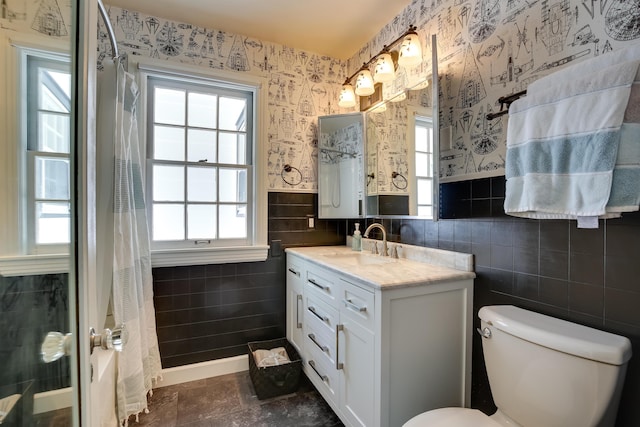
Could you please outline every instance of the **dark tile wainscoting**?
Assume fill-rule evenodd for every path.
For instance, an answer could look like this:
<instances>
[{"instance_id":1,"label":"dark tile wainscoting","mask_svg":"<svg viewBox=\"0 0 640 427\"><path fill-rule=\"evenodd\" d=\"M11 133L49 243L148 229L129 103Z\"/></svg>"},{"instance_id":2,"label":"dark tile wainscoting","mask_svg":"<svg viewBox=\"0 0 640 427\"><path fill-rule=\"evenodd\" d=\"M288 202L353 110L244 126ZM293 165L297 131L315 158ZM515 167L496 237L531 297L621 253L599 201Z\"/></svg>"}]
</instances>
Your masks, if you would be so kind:
<instances>
[{"instance_id":1,"label":"dark tile wainscoting","mask_svg":"<svg viewBox=\"0 0 640 427\"><path fill-rule=\"evenodd\" d=\"M0 365L0 389L8 390L14 385L31 383L30 392L36 393L70 386L69 358L64 357L56 361L46 364L40 358L41 345L47 333L53 331L65 333L70 331L68 304L68 283L67 274L50 274L45 275L10 277L0 276Z\"/></svg>"},{"instance_id":2,"label":"dark tile wainscoting","mask_svg":"<svg viewBox=\"0 0 640 427\"><path fill-rule=\"evenodd\" d=\"M285 336L285 258L283 249L290 246L303 246L329 244L343 244L345 240L344 220L317 220L317 194L303 193L269 193L269 239L272 248L269 258L263 262L163 268L154 268L153 274L156 321L162 364L165 368L239 355L247 352L247 342L257 340L268 340ZM314 217L315 228L308 228L308 217Z\"/></svg>"},{"instance_id":3,"label":"dark tile wainscoting","mask_svg":"<svg viewBox=\"0 0 640 427\"><path fill-rule=\"evenodd\" d=\"M617 427L640 426L640 407L636 404L640 391L640 226L640 213L625 214L621 219L600 221L600 228L595 230L578 229L573 221L542 221L513 218L505 215L502 208L504 196L504 176L461 183L443 185L443 215L448 218L436 222L410 219L381 220L389 232L389 240L409 244L452 250L474 254L477 277L475 282L474 311L486 304L513 304L536 311L627 336L632 342L635 355L630 362L621 402ZM314 229L308 229L307 217L317 215L317 198L315 194L269 193L269 239L273 244L272 256L264 263L258 263L154 270L159 330L164 367L173 366L246 352L244 342L253 339L267 339L284 335L285 302L284 257L281 249L288 246L343 244L345 233L354 231L354 220L317 221ZM472 405L490 414L494 409L486 376L479 337L474 336L473 349ZM219 338L206 327L217 322L228 326L220 337L235 337L228 346L216 347ZM200 329L212 348L198 347L200 339L189 337ZM256 322L253 327L246 329L244 319ZM363 227L375 221L368 219L359 221ZM206 281L211 278L214 284L210 291ZM233 330L233 323L242 327ZM222 310L227 317L219 317Z\"/></svg>"}]
</instances>

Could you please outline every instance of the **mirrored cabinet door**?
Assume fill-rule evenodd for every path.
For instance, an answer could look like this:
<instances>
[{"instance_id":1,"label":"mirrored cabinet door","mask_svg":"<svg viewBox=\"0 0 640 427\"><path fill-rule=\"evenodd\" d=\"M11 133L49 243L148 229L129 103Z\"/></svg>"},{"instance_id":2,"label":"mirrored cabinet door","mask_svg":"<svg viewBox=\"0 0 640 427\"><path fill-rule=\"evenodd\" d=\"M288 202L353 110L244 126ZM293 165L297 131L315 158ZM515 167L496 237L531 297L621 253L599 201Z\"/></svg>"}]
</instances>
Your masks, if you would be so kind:
<instances>
[{"instance_id":1,"label":"mirrored cabinet door","mask_svg":"<svg viewBox=\"0 0 640 427\"><path fill-rule=\"evenodd\" d=\"M365 170L364 162L365 154L364 113L354 113L341 115L324 116L319 118L318 165L318 218L356 218L365 216L365 184L364 180Z\"/></svg>"}]
</instances>

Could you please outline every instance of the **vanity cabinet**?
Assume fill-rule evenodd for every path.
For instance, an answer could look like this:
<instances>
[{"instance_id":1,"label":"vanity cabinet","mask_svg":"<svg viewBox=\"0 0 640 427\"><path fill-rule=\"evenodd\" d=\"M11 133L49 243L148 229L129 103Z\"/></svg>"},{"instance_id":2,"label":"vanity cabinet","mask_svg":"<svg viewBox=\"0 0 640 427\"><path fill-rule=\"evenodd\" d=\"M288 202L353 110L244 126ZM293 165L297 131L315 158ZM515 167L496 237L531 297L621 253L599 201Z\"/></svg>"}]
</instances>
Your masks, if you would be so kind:
<instances>
[{"instance_id":1,"label":"vanity cabinet","mask_svg":"<svg viewBox=\"0 0 640 427\"><path fill-rule=\"evenodd\" d=\"M377 287L346 272L315 261L312 256L304 256L306 248L287 249L287 338L299 347L306 374L346 426L397 427L420 412L446 406L468 406L470 402L470 362L471 352L472 278L420 285ZM302 313L302 339L300 344L300 329L294 321ZM304 302L299 306L299 294ZM290 269L297 271L300 275L292 273Z\"/></svg>"}]
</instances>

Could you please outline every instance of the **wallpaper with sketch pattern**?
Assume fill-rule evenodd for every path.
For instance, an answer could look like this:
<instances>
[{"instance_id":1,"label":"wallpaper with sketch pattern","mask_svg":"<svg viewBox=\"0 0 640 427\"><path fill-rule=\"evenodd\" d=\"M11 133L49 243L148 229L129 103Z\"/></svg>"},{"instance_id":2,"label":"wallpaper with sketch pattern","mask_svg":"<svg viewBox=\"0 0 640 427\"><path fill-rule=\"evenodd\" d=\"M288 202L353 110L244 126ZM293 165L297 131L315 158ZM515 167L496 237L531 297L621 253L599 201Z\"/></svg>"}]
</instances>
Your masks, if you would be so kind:
<instances>
[{"instance_id":1,"label":"wallpaper with sketch pattern","mask_svg":"<svg viewBox=\"0 0 640 427\"><path fill-rule=\"evenodd\" d=\"M451 127L452 148L441 152L440 173L444 180L459 180L504 174L507 115L488 122L486 113L500 110L498 98L527 88L529 83L567 64L640 42L640 0L414 0L403 12L394 18L347 62L243 36L171 21L113 7L108 9L121 48L132 54L181 62L213 68L245 72L265 77L269 80L268 157L268 186L270 190L293 191L314 191L316 187L317 155L317 116L348 112L337 107L337 95L346 74L352 72L412 24L417 25L425 50L425 64L429 65L430 34L435 33L438 37L440 96L440 127ZM26 27L30 31L57 37L67 37L69 1L65 0L3 0L1 28ZM280 174L285 163L299 168L303 175L303 182L294 187L283 182ZM110 50L103 26L99 30L99 46L102 56Z\"/></svg>"},{"instance_id":2,"label":"wallpaper with sketch pattern","mask_svg":"<svg viewBox=\"0 0 640 427\"><path fill-rule=\"evenodd\" d=\"M267 78L269 86L268 140L260 143L268 143L268 189L273 190L310 191L316 190L317 160L317 116L337 113L337 94L344 77L346 63L332 58L244 36L172 21L114 7L108 9L120 48L132 55L173 61L215 69L247 73ZM295 180L296 185L289 185L282 178L281 173L286 163L299 169L302 175L302 181ZM106 55L110 55L110 45L104 28L101 24L99 34L100 62Z\"/></svg>"},{"instance_id":3,"label":"wallpaper with sketch pattern","mask_svg":"<svg viewBox=\"0 0 640 427\"><path fill-rule=\"evenodd\" d=\"M428 47L432 34L437 34L440 93L440 127L451 127L453 149L441 151L440 172L443 181L503 175L506 149L506 115L488 122L486 113L499 111L498 97L526 89L529 83L567 64L602 54L640 41L640 0L416 0L396 17L349 61L348 71L352 71L413 24L417 26L424 46Z\"/></svg>"}]
</instances>

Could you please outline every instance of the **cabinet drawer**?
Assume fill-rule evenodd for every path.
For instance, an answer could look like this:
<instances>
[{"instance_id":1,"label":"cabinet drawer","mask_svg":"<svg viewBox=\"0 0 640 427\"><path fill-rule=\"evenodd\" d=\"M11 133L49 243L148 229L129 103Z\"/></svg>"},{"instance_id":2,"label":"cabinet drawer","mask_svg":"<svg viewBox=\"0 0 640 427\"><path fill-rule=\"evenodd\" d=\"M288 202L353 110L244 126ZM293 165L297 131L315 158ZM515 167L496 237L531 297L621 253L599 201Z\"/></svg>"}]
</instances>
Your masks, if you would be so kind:
<instances>
[{"instance_id":1,"label":"cabinet drawer","mask_svg":"<svg viewBox=\"0 0 640 427\"><path fill-rule=\"evenodd\" d=\"M287 255L287 278L301 284L304 279L305 275L304 266L303 260L294 256Z\"/></svg>"},{"instance_id":2,"label":"cabinet drawer","mask_svg":"<svg viewBox=\"0 0 640 427\"><path fill-rule=\"evenodd\" d=\"M375 325L374 320L375 312L375 300L374 293L344 280L340 278L341 284L341 289L340 302L341 306L340 310L341 314L363 326L373 332Z\"/></svg>"},{"instance_id":3,"label":"cabinet drawer","mask_svg":"<svg viewBox=\"0 0 640 427\"><path fill-rule=\"evenodd\" d=\"M339 319L339 314L337 310L318 298L318 297L309 292L305 293L304 316L304 322L308 327L307 329L312 332L325 333L331 334L335 332Z\"/></svg>"},{"instance_id":4,"label":"cabinet drawer","mask_svg":"<svg viewBox=\"0 0 640 427\"><path fill-rule=\"evenodd\" d=\"M316 387L326 400L331 401L337 404L339 401L339 378L338 371L330 364L320 359L316 359L310 356L305 363L305 370L308 376Z\"/></svg>"},{"instance_id":5,"label":"cabinet drawer","mask_svg":"<svg viewBox=\"0 0 640 427\"><path fill-rule=\"evenodd\" d=\"M310 264L307 270L307 276L305 286L306 289L312 289L319 292L319 295L331 304L335 305L336 300L339 295L337 279L330 273L322 269L316 268Z\"/></svg>"},{"instance_id":6,"label":"cabinet drawer","mask_svg":"<svg viewBox=\"0 0 640 427\"><path fill-rule=\"evenodd\" d=\"M304 335L304 345L307 350L308 357L317 360L323 360L331 366L336 366L336 335L324 332L317 331L312 328L306 328Z\"/></svg>"}]
</instances>

